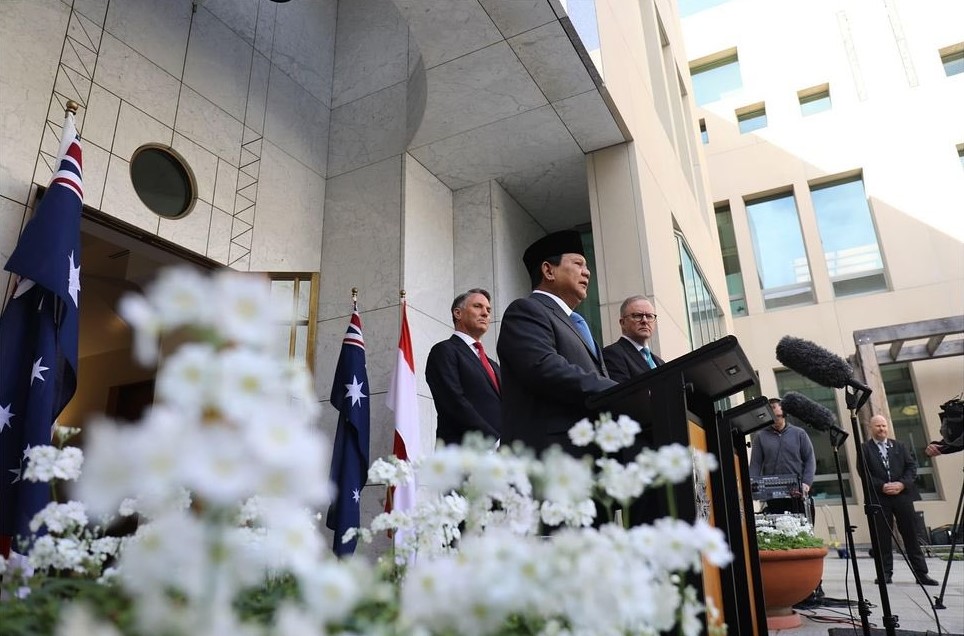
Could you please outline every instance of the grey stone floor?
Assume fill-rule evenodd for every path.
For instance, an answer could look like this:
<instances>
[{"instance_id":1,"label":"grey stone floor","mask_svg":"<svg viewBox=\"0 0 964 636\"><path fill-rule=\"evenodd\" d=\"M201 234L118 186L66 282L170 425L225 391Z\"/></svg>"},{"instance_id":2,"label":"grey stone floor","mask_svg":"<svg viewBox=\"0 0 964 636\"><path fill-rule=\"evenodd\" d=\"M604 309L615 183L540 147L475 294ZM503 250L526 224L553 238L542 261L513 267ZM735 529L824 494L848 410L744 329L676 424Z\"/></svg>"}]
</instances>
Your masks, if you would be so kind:
<instances>
[{"instance_id":1,"label":"grey stone floor","mask_svg":"<svg viewBox=\"0 0 964 636\"><path fill-rule=\"evenodd\" d=\"M887 587L892 614L898 617L898 630L911 630L923 633L938 634L938 624L930 605L940 593L941 586L918 586L906 564L897 562L894 569L893 583ZM936 611L942 634L964 635L964 561L954 561L951 566L943 601L946 609ZM856 606L857 598L850 559L842 559L832 552L825 560L823 587L826 597L845 600L849 597L854 602L853 613L857 628L845 633L862 636L863 632ZM820 606L813 609L799 611L803 618L803 623L799 628L774 631L770 635L801 636L826 636L831 628L849 628L851 624L847 607L832 607ZM858 568L865 598L871 605L870 623L873 628L884 629L879 591L874 583L875 575L874 564L865 550L858 550ZM940 583L943 579L947 562L936 558L928 558L929 575ZM820 619L833 619L843 621L838 623L821 622Z\"/></svg>"}]
</instances>

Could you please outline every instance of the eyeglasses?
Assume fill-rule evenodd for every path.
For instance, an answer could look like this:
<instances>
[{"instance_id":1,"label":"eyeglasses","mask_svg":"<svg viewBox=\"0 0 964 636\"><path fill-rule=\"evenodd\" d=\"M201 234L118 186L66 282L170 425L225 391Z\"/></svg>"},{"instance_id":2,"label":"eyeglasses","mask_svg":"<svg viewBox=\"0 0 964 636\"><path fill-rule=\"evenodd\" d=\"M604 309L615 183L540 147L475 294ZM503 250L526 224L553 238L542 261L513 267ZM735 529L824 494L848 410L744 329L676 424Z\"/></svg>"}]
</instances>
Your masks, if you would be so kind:
<instances>
[{"instance_id":1,"label":"eyeglasses","mask_svg":"<svg viewBox=\"0 0 964 636\"><path fill-rule=\"evenodd\" d=\"M633 313L625 315L624 318L628 318L635 322L642 322L645 320L650 322L654 322L657 318L657 314L653 313Z\"/></svg>"}]
</instances>

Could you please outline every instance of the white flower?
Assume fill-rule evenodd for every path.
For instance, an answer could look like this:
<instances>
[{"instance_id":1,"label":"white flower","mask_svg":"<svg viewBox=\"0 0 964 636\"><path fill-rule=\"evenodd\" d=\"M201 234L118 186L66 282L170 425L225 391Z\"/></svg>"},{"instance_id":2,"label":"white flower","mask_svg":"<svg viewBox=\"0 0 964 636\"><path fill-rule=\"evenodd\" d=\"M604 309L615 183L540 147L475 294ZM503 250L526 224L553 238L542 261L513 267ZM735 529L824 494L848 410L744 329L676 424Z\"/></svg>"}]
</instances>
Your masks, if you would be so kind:
<instances>
[{"instance_id":1,"label":"white flower","mask_svg":"<svg viewBox=\"0 0 964 636\"><path fill-rule=\"evenodd\" d=\"M571 441L575 446L582 447L588 446L594 440L594 429L592 424L588 419L584 418L575 423L568 431L568 435Z\"/></svg>"},{"instance_id":2,"label":"white flower","mask_svg":"<svg viewBox=\"0 0 964 636\"><path fill-rule=\"evenodd\" d=\"M297 573L300 578L317 566L323 548L320 534L315 526L313 516L309 511L291 506L281 501L267 502L265 509L266 529L264 544L272 564Z\"/></svg>"},{"instance_id":3,"label":"white flower","mask_svg":"<svg viewBox=\"0 0 964 636\"><path fill-rule=\"evenodd\" d=\"M165 403L170 406L185 410L195 416L199 416L210 400L215 376L218 369L216 352L210 345L189 343L182 346L166 360L162 368L158 370L156 382L157 401Z\"/></svg>"},{"instance_id":4,"label":"white flower","mask_svg":"<svg viewBox=\"0 0 964 636\"><path fill-rule=\"evenodd\" d=\"M275 636L310 636L315 635L320 636L324 635L324 630L320 628L319 621L310 614L307 610L287 601L282 603L276 612L275 625L271 633Z\"/></svg>"},{"instance_id":5,"label":"white flower","mask_svg":"<svg viewBox=\"0 0 964 636\"><path fill-rule=\"evenodd\" d=\"M315 565L307 571L300 574L298 578L302 595L311 611L323 622L334 623L345 619L363 596L364 590L354 571L348 564L340 562L328 562Z\"/></svg>"},{"instance_id":6,"label":"white flower","mask_svg":"<svg viewBox=\"0 0 964 636\"><path fill-rule=\"evenodd\" d=\"M626 435L616 421L607 420L600 423L595 433L595 439L596 443L604 452L611 453L615 452L624 447L630 445L626 443Z\"/></svg>"},{"instance_id":7,"label":"white flower","mask_svg":"<svg viewBox=\"0 0 964 636\"><path fill-rule=\"evenodd\" d=\"M147 296L156 313L157 319L164 329L172 330L185 325L206 326L213 322L215 308L212 304L210 286L206 277L192 267L183 266L162 270L158 277L147 289Z\"/></svg>"},{"instance_id":8,"label":"white flower","mask_svg":"<svg viewBox=\"0 0 964 636\"><path fill-rule=\"evenodd\" d=\"M243 422L252 416L270 410L265 407L284 394L283 376L278 365L266 354L244 349L232 349L220 353L217 362L216 382L212 397L213 405L228 418Z\"/></svg>"},{"instance_id":9,"label":"white flower","mask_svg":"<svg viewBox=\"0 0 964 636\"><path fill-rule=\"evenodd\" d=\"M22 475L24 480L36 482L49 482L54 479L55 466L60 453L59 449L53 446L46 445L29 447L24 453L27 462Z\"/></svg>"},{"instance_id":10,"label":"white flower","mask_svg":"<svg viewBox=\"0 0 964 636\"><path fill-rule=\"evenodd\" d=\"M52 502L36 514L30 523L31 532L37 532L41 526L45 526L50 533L59 534L73 527L83 528L88 522L85 508L82 503L75 501L70 501L63 504Z\"/></svg>"},{"instance_id":11,"label":"white flower","mask_svg":"<svg viewBox=\"0 0 964 636\"><path fill-rule=\"evenodd\" d=\"M68 446L62 448L53 468L54 478L61 480L76 480L80 475L84 459L84 455L80 448Z\"/></svg>"},{"instance_id":12,"label":"white flower","mask_svg":"<svg viewBox=\"0 0 964 636\"><path fill-rule=\"evenodd\" d=\"M662 478L671 483L676 484L681 483L692 476L693 464L692 456L688 448L679 444L670 444L660 448L657 452L656 461L656 466Z\"/></svg>"},{"instance_id":13,"label":"white flower","mask_svg":"<svg viewBox=\"0 0 964 636\"><path fill-rule=\"evenodd\" d=\"M133 457L131 451L136 433L132 427L119 427L111 420L101 419L87 423L85 444L87 456L87 466L77 483L77 495L94 515L104 515L113 514L122 500L130 495L131 485L138 482L135 479L137 458Z\"/></svg>"},{"instance_id":14,"label":"white flower","mask_svg":"<svg viewBox=\"0 0 964 636\"><path fill-rule=\"evenodd\" d=\"M270 340L278 323L284 321L289 305L271 301L270 281L264 275L243 273L223 268L214 278L214 304L219 310L217 327L227 341L257 348L263 348Z\"/></svg>"},{"instance_id":15,"label":"white flower","mask_svg":"<svg viewBox=\"0 0 964 636\"><path fill-rule=\"evenodd\" d=\"M570 504L585 500L590 497L593 485L593 479L591 467L586 463L560 451L546 453L543 459L544 471L544 481L543 494L545 499L550 501Z\"/></svg>"},{"instance_id":16,"label":"white flower","mask_svg":"<svg viewBox=\"0 0 964 636\"><path fill-rule=\"evenodd\" d=\"M250 497L264 467L252 462L241 440L235 432L223 427L208 427L199 431L193 431L192 444L183 450L178 460L178 479L183 479L186 486L205 500L220 505L231 506Z\"/></svg>"},{"instance_id":17,"label":"white flower","mask_svg":"<svg viewBox=\"0 0 964 636\"><path fill-rule=\"evenodd\" d=\"M157 360L158 345L161 329L160 318L147 300L142 295L126 294L120 300L118 304L118 313L122 318L132 329L134 335L133 342L133 352L135 360L144 366L153 364Z\"/></svg>"}]
</instances>

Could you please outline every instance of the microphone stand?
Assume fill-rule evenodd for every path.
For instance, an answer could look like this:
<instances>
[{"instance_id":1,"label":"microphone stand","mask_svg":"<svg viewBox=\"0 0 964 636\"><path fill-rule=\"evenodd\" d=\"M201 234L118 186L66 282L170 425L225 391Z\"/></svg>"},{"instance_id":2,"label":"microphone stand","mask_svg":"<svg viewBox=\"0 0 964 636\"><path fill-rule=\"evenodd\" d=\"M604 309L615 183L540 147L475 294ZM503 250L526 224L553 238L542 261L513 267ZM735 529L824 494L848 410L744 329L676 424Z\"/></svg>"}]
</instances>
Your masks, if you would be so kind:
<instances>
[{"instance_id":1,"label":"microphone stand","mask_svg":"<svg viewBox=\"0 0 964 636\"><path fill-rule=\"evenodd\" d=\"M962 486L953 523L951 527L952 536L952 540L947 563L939 596L934 597L935 603L934 607L939 610L946 609L943 601L948 581L951 565L954 561L954 555L957 544L957 538L962 526L962 505L964 505L964 484Z\"/></svg>"},{"instance_id":2,"label":"microphone stand","mask_svg":"<svg viewBox=\"0 0 964 636\"><path fill-rule=\"evenodd\" d=\"M869 621L870 609L863 593L853 535L855 527L851 525L846 498L839 455L839 449L850 435L845 431L835 426L828 429L829 438L832 447L840 500L841 504L848 552L854 574L855 588L858 600L858 609L863 635L870 636L871 632Z\"/></svg>"},{"instance_id":3,"label":"microphone stand","mask_svg":"<svg viewBox=\"0 0 964 636\"><path fill-rule=\"evenodd\" d=\"M864 502L865 515L868 521L881 607L886 636L896 636L896 629L899 625L898 617L892 614L886 580L881 559L880 542L877 531L879 526L878 519L882 519L882 510L880 504L870 503L878 498L871 499L870 485L867 475L863 454L863 442L857 417L857 411L869 398L870 388L848 385L845 389L845 396L857 449L856 456L857 471L861 479ZM860 608L865 636L869 636L869 626L864 615L863 600ZM851 551L854 563L856 565L855 552ZM858 593L860 589L859 576L857 585ZM844 496L842 486L840 496ZM846 506L843 507L846 515Z\"/></svg>"}]
</instances>

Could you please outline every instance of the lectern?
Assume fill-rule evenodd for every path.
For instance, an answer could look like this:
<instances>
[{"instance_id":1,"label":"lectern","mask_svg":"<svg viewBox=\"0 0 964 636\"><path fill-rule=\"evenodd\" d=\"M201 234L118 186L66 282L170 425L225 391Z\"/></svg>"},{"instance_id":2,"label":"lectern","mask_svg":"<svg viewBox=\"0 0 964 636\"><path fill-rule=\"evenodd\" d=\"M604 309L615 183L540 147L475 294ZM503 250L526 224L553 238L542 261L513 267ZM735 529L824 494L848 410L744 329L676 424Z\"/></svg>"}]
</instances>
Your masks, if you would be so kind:
<instances>
[{"instance_id":1,"label":"lectern","mask_svg":"<svg viewBox=\"0 0 964 636\"><path fill-rule=\"evenodd\" d=\"M730 431L736 409L723 412L718 406L719 401L757 383L756 377L735 336L726 336L591 398L588 404L595 412L629 416L640 423L642 430L637 444L657 448L667 444L676 443L714 453L721 467L710 475L709 484L698 474L673 489L678 517L691 523L701 518L723 531L735 557L728 567L720 569L704 563L702 577L696 577L690 582L700 591L703 601L713 598L732 634L750 635L767 634L758 560L755 556L755 536L744 448L736 448ZM649 513L654 518L668 514L665 498L659 496L648 498Z\"/></svg>"}]
</instances>

